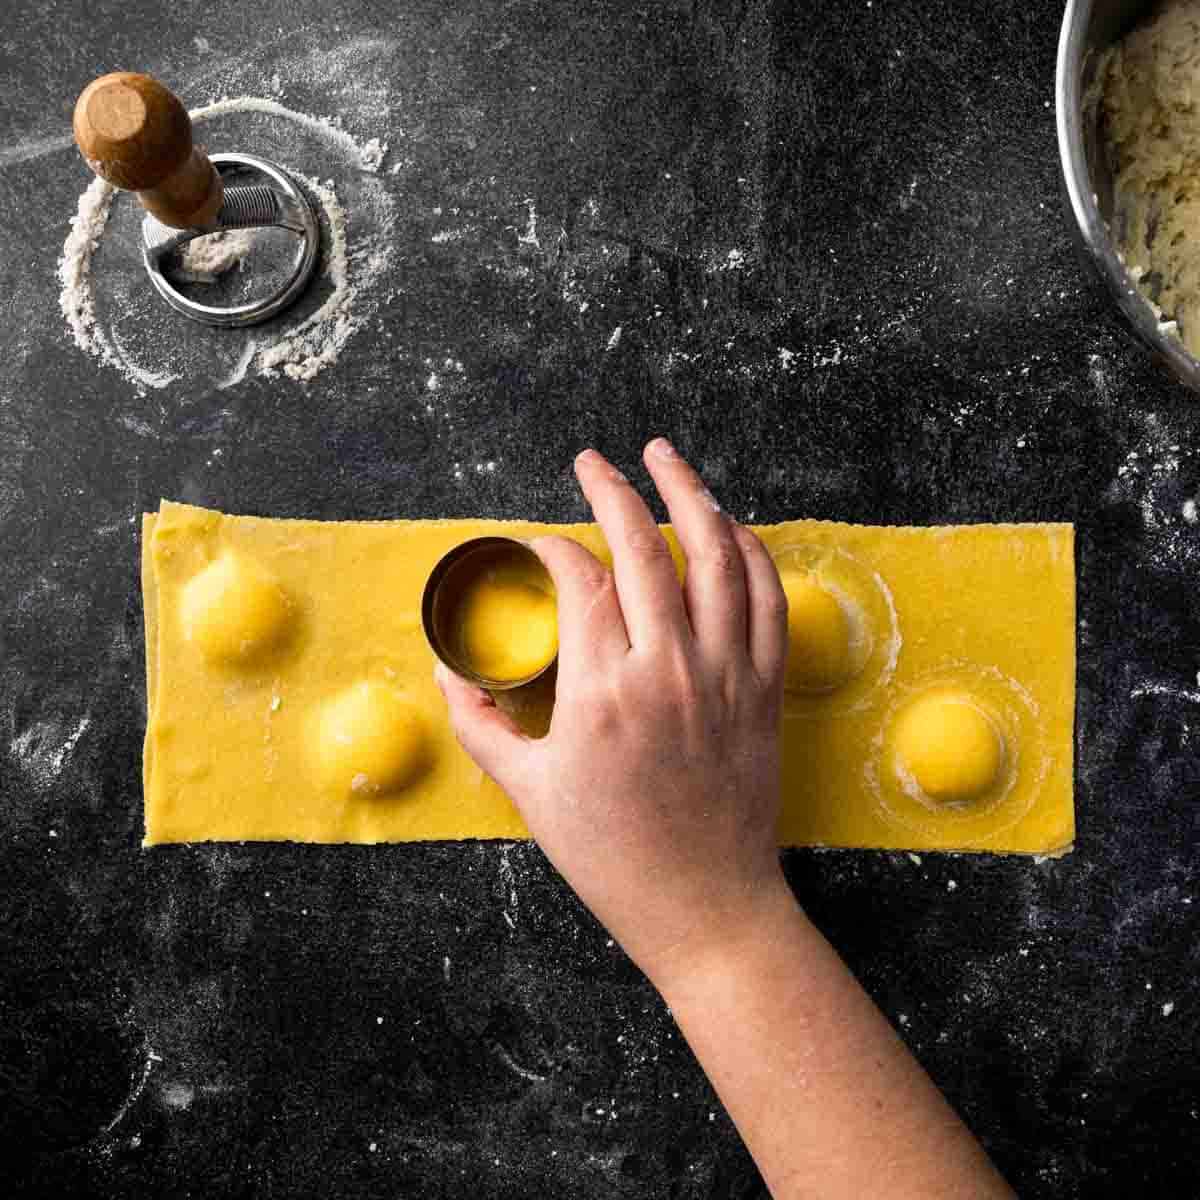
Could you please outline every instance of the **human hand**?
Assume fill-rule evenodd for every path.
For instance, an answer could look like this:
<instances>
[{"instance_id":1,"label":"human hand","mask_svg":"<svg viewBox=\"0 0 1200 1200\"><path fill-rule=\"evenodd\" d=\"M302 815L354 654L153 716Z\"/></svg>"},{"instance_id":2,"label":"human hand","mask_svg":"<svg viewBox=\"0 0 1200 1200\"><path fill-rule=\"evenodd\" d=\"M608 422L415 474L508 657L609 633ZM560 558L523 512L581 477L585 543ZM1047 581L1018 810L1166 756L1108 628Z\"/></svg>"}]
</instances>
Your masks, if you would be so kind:
<instances>
[{"instance_id":1,"label":"human hand","mask_svg":"<svg viewBox=\"0 0 1200 1200\"><path fill-rule=\"evenodd\" d=\"M660 984L679 966L737 936L785 886L778 860L775 829L779 800L779 724L787 643L787 603L774 564L758 538L723 514L695 472L663 438L646 447L645 462L665 503L687 563L686 580L679 584L670 552L646 505L625 478L593 450L576 459L576 473L613 554L612 572L576 541L548 536L531 543L553 577L557 592L559 635L557 695L550 731L543 739L527 738L486 693L439 666L438 676L457 736L469 754L511 796L539 844L577 893L652 980Z\"/></svg>"},{"instance_id":2,"label":"human hand","mask_svg":"<svg viewBox=\"0 0 1200 1200\"><path fill-rule=\"evenodd\" d=\"M439 677L459 739L478 764L507 791L551 861L662 993L756 1159L772 1195L850 1197L886 1192L897 1197L1012 1197L1011 1192L875 1006L791 897L775 849L779 796L779 725L787 642L787 602L774 565L758 538L721 514L697 476L666 442L648 445L644 459L667 506L688 565L682 588L665 542L645 505L625 479L593 451L577 458L576 473L612 551L612 572L572 540L550 536L532 543L556 583L559 630L558 692L550 729L545 739L528 739L486 693L439 666Z\"/></svg>"}]
</instances>

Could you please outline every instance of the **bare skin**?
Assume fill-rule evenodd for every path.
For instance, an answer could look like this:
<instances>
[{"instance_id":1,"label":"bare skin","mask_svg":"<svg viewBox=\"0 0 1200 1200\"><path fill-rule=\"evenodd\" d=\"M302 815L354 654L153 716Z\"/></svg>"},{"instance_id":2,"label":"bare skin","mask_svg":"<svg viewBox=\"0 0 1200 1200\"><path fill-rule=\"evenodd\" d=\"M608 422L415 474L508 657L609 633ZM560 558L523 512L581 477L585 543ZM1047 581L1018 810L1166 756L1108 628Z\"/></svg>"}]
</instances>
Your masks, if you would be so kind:
<instances>
[{"instance_id":1,"label":"bare skin","mask_svg":"<svg viewBox=\"0 0 1200 1200\"><path fill-rule=\"evenodd\" d=\"M557 585L560 647L557 699L549 734L538 741L525 737L482 691L440 667L438 676L457 735L474 760L506 790L554 865L660 991L741 1133L775 1199L877 1197L991 1199L1013 1194L873 1003L798 906L782 874L774 835L779 803L779 727L787 646L786 601L775 567L757 537L721 513L698 477L671 446L660 438L647 447L644 460L667 507L688 564L681 587L667 548L646 505L621 474L592 450L576 459L576 473L613 554L612 572L576 543L553 536L532 543Z\"/></svg>"}]
</instances>

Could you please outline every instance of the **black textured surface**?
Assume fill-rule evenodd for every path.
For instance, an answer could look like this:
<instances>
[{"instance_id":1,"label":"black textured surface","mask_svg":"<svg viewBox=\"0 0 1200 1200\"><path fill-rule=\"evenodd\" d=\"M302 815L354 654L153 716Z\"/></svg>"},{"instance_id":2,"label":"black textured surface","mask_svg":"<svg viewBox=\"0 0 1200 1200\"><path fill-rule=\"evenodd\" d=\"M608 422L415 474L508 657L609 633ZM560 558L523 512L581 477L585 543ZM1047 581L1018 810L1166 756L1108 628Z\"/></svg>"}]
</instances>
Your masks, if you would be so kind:
<instances>
[{"instance_id":1,"label":"black textured surface","mask_svg":"<svg viewBox=\"0 0 1200 1200\"><path fill-rule=\"evenodd\" d=\"M0 57L10 89L0 123L0 1192L22 1196L762 1196L747 1157L656 997L530 846L354 847L233 846L141 849L140 746L144 707L135 517L163 495L251 513L336 518L481 514L583 519L567 465L592 443L644 482L636 451L650 433L670 433L738 517L768 521L803 515L881 522L1067 519L1078 523L1079 575L1078 850L1062 862L840 853L788 855L797 892L1025 1197L1193 1195L1200 1161L1198 775L1200 624L1194 595L1200 532L1181 512L1200 487L1196 404L1131 346L1075 254L1059 201L1052 99L1057 3L561 4L344 4L17 4L6 7ZM75 94L93 74L120 66L151 70L198 104L227 85L264 94L279 70L291 105L391 141L398 208L396 283L369 326L312 385L252 379L225 392L186 381L145 395L75 348L58 317L55 262L86 173L62 138ZM463 365L453 385L430 397L426 377L446 357ZM343 72L348 58L387 90L357 95ZM442 214L473 233L433 243ZM533 203L539 239L521 241Z\"/></svg>"}]
</instances>

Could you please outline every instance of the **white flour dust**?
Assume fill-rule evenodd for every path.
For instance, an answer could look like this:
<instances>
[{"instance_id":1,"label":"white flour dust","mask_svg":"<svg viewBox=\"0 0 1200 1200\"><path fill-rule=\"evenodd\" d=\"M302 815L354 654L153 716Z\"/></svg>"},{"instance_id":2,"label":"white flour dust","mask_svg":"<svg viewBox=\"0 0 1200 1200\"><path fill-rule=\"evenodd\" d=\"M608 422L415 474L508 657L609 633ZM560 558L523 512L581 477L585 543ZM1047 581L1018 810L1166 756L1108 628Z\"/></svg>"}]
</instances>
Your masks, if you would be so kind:
<instances>
[{"instance_id":1,"label":"white flour dust","mask_svg":"<svg viewBox=\"0 0 1200 1200\"><path fill-rule=\"evenodd\" d=\"M345 214L338 202L330 180L323 184L309 177L306 181L325 207L329 223L328 273L333 284L333 291L321 307L289 331L283 338L258 351L258 365L262 374L273 376L280 370L293 379L310 380L325 367L335 363L347 341L361 326L363 317L356 318L351 308L358 289L351 283L347 253L347 227Z\"/></svg>"},{"instance_id":2,"label":"white flour dust","mask_svg":"<svg viewBox=\"0 0 1200 1200\"><path fill-rule=\"evenodd\" d=\"M225 356L211 383L219 389L233 387L252 373L307 381L337 362L347 343L366 323L377 305L370 293L390 266L393 200L377 176L388 147L377 136L361 143L333 118L311 116L260 96L225 97L191 112L197 125L225 117L270 117L269 133L239 133L255 146L267 136L276 142L289 130L305 142L276 152L304 182L323 210L323 266L311 289L323 282L328 290L319 307L271 334L239 333L235 359L229 356L230 335L188 341L178 325L164 322L160 304L138 275L114 275L113 296L98 295L96 256L113 212L116 189L97 177L81 196L59 263L60 306L76 346L119 371L140 391L212 372L205 359L221 352ZM236 267L244 270L256 231L241 230L194 241L183 257L177 277L192 283L214 283ZM294 169L314 158L340 181L310 177ZM352 198L348 212L336 190L342 182ZM316 156L309 148L315 142L324 152ZM175 343L163 344L174 333Z\"/></svg>"},{"instance_id":3,"label":"white flour dust","mask_svg":"<svg viewBox=\"0 0 1200 1200\"><path fill-rule=\"evenodd\" d=\"M241 268L254 246L256 229L247 229L225 230L197 239L188 244L180 258L180 270L175 276L196 283L215 283L218 278L236 267Z\"/></svg>"},{"instance_id":4,"label":"white flour dust","mask_svg":"<svg viewBox=\"0 0 1200 1200\"><path fill-rule=\"evenodd\" d=\"M1180 469L1185 452L1183 439L1163 415L1149 410L1136 416L1141 427L1139 439L1118 467L1105 495L1105 500L1114 503L1132 503L1138 508L1146 537L1139 550L1151 567L1171 571L1200 562L1200 539L1196 537L1194 501L1185 494Z\"/></svg>"},{"instance_id":5,"label":"white flour dust","mask_svg":"<svg viewBox=\"0 0 1200 1200\"><path fill-rule=\"evenodd\" d=\"M514 848L512 844L505 844L501 850L498 865L498 872L502 892L506 893L502 916L510 930L515 931L519 905L515 871L509 855Z\"/></svg>"},{"instance_id":6,"label":"white flour dust","mask_svg":"<svg viewBox=\"0 0 1200 1200\"><path fill-rule=\"evenodd\" d=\"M65 763L91 724L91 716L85 715L78 722L73 730L67 734L57 722L47 720L34 723L12 738L9 749L12 756L36 785L46 786L59 776Z\"/></svg>"},{"instance_id":7,"label":"white flour dust","mask_svg":"<svg viewBox=\"0 0 1200 1200\"><path fill-rule=\"evenodd\" d=\"M66 240L58 268L58 276L61 283L60 307L78 347L113 365L119 365L103 332L97 328L95 304L90 275L92 258L107 223L116 188L97 176L79 199L77 212L70 222L71 230Z\"/></svg>"},{"instance_id":8,"label":"white flour dust","mask_svg":"<svg viewBox=\"0 0 1200 1200\"><path fill-rule=\"evenodd\" d=\"M359 159L362 169L374 173L378 172L388 151L388 143L380 141L379 137L374 137L365 143L361 150Z\"/></svg>"}]
</instances>

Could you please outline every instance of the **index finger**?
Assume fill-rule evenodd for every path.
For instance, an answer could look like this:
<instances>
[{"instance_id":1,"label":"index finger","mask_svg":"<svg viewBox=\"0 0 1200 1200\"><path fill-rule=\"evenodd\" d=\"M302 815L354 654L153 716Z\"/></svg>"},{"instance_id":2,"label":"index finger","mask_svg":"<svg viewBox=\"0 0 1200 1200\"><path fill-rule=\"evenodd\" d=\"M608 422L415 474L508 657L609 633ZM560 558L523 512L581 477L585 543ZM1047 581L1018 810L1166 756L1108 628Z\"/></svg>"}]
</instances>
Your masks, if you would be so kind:
<instances>
[{"instance_id":1,"label":"index finger","mask_svg":"<svg viewBox=\"0 0 1200 1200\"><path fill-rule=\"evenodd\" d=\"M559 647L558 673L560 682L571 684L578 677L605 670L606 660L627 654L630 646L611 572L584 547L570 538L550 535L537 538L529 544L550 573L556 588Z\"/></svg>"},{"instance_id":2,"label":"index finger","mask_svg":"<svg viewBox=\"0 0 1200 1200\"><path fill-rule=\"evenodd\" d=\"M681 589L670 550L645 503L624 477L594 450L586 450L577 457L575 464L577 477L608 543L613 559L613 570L621 608L632 649L691 638Z\"/></svg>"}]
</instances>

